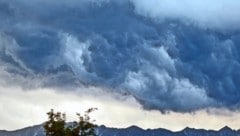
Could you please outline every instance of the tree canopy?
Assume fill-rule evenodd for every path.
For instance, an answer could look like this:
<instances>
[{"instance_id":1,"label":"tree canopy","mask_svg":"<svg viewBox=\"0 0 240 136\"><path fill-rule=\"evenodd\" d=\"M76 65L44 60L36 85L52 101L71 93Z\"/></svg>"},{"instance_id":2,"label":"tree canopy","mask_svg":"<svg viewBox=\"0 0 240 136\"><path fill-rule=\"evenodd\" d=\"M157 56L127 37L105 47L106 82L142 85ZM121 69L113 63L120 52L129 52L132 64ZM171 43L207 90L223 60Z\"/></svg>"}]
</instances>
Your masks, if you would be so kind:
<instances>
[{"instance_id":1,"label":"tree canopy","mask_svg":"<svg viewBox=\"0 0 240 136\"><path fill-rule=\"evenodd\" d=\"M66 114L60 112L56 112L56 114L52 108L51 111L47 113L48 117L48 121L45 122L44 126L43 126L45 130L46 136L96 136L95 129L93 129L97 126L91 122L93 122L90 117L89 114L94 111L98 109L94 108L90 108L82 115L79 113L77 113L78 121L75 121L70 123L66 123Z\"/></svg>"}]
</instances>

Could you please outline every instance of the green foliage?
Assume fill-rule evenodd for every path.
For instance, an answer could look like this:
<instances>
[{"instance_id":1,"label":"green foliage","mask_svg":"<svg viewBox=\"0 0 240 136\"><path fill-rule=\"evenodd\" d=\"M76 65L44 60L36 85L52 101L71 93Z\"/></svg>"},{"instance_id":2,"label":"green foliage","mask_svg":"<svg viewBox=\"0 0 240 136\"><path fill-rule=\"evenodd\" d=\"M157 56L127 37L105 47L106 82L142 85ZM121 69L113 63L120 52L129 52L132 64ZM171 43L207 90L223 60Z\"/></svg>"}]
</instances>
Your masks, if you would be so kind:
<instances>
[{"instance_id":1,"label":"green foliage","mask_svg":"<svg viewBox=\"0 0 240 136\"><path fill-rule=\"evenodd\" d=\"M65 122L66 118L65 114L61 114L60 112L54 113L53 108L51 111L47 113L48 115L49 120L44 124L44 128L46 133L46 136L64 136Z\"/></svg>"},{"instance_id":2,"label":"green foliage","mask_svg":"<svg viewBox=\"0 0 240 136\"><path fill-rule=\"evenodd\" d=\"M80 136L96 136L94 129L94 127L96 127L95 125L90 122L90 118L89 114L95 110L97 109L95 108L91 108L87 110L83 116L80 116L82 115L78 113L77 116L79 117L79 121L78 125L80 128L79 127L80 132Z\"/></svg>"},{"instance_id":3,"label":"green foliage","mask_svg":"<svg viewBox=\"0 0 240 136\"><path fill-rule=\"evenodd\" d=\"M48 121L44 124L44 128L45 130L46 136L96 136L94 128L97 126L92 123L91 122L89 114L94 111L98 109L94 108L91 108L86 111L85 112L83 116L81 114L77 113L77 115L79 119L79 122L75 121L72 123L66 124L66 115L61 113L61 112L54 113L54 112L53 108L50 112L47 113L48 117Z\"/></svg>"}]
</instances>

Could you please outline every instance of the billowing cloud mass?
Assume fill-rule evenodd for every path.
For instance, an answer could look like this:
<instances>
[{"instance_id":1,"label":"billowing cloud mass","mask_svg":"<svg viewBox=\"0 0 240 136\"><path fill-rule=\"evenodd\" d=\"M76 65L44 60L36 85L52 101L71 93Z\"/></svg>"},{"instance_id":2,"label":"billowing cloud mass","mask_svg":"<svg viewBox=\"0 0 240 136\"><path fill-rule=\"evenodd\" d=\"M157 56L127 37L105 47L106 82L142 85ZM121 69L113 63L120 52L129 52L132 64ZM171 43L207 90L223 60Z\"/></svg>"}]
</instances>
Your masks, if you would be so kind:
<instances>
[{"instance_id":1,"label":"billowing cloud mass","mask_svg":"<svg viewBox=\"0 0 240 136\"><path fill-rule=\"evenodd\" d=\"M239 15L240 3L236 0L214 0L210 1L204 0L197 0L193 1L187 0L182 1L152 0L147 1L141 0L126 0L122 1L112 0L91 1L81 0L58 1L36 0L31 1L23 0L1 0L0 5L0 65L1 85L16 85L24 87L56 87L63 88L67 87L76 88L80 86L96 86L125 95L132 95L146 109L156 109L162 111L190 112L211 107L220 108L227 108L231 110L239 110L240 100L240 70L239 58L240 50Z\"/></svg>"}]
</instances>

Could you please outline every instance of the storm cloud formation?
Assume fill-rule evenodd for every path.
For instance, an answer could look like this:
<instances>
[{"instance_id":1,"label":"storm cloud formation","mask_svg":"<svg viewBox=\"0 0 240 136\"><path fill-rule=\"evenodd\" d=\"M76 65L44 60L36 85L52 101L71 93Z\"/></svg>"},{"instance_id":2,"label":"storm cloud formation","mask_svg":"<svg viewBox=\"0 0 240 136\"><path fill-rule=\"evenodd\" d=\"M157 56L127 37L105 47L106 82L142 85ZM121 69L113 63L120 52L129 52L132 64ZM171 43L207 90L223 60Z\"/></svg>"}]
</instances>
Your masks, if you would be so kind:
<instances>
[{"instance_id":1,"label":"storm cloud formation","mask_svg":"<svg viewBox=\"0 0 240 136\"><path fill-rule=\"evenodd\" d=\"M59 1L35 0L30 1L24 0L0 0L0 43L1 85L18 84L22 86L44 87L63 87L68 86L75 87L85 85L107 88L112 91L134 96L142 105L146 109L155 109L163 111L189 112L212 107L221 107L239 111L240 97L240 65L239 61L240 47L239 16L240 3L234 0L193 1L187 0L179 2L174 0L170 2L165 0L129 0L120 1L114 0L80 0Z\"/></svg>"}]
</instances>

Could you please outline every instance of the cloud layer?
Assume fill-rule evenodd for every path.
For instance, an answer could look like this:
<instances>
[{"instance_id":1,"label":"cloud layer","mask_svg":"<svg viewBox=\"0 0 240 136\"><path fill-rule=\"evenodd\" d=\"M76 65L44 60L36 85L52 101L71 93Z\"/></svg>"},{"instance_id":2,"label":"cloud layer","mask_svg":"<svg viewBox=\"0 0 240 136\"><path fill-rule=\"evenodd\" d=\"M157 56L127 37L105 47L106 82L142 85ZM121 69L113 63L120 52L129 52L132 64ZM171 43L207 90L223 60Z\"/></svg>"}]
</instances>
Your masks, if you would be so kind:
<instances>
[{"instance_id":1,"label":"cloud layer","mask_svg":"<svg viewBox=\"0 0 240 136\"><path fill-rule=\"evenodd\" d=\"M210 0L212 1L206 0L181 0L183 1L175 0L151 0L147 1L143 0L131 0L135 7L135 11L140 14L153 19L159 20L170 19L174 19L172 20L178 19L186 23L192 23L203 28L213 29L228 30L234 30L239 29L240 25L240 18L239 20L240 12L240 2L237 0Z\"/></svg>"},{"instance_id":2,"label":"cloud layer","mask_svg":"<svg viewBox=\"0 0 240 136\"><path fill-rule=\"evenodd\" d=\"M212 2L191 2L186 0L182 3L175 1L170 2L149 0L149 4L139 0L125 1L121 2L103 0L99 2L93 1L80 1L72 0L68 2L62 1L43 1L35 0L30 2L25 0L19 1L11 1L3 0L0 5L0 19L5 21L0 22L0 50L1 76L1 85L18 85L26 87L57 87L61 88L70 87L75 88L79 86L99 86L118 93L135 97L145 109L156 109L164 112L168 111L189 112L211 107L222 107L239 111L240 97L239 89L240 85L239 59L240 49L240 33L232 30L238 30L238 19L235 19L239 12L237 8L239 4L233 0L228 1ZM221 3L234 11L226 10L226 16L215 15L221 8ZM153 21L152 19L161 19L161 21ZM211 29L206 29L201 26L206 26ZM214 24L220 20L221 24ZM232 25L231 29L224 29ZM185 5L190 4L190 8ZM191 13L193 9L197 11Z\"/></svg>"}]
</instances>

